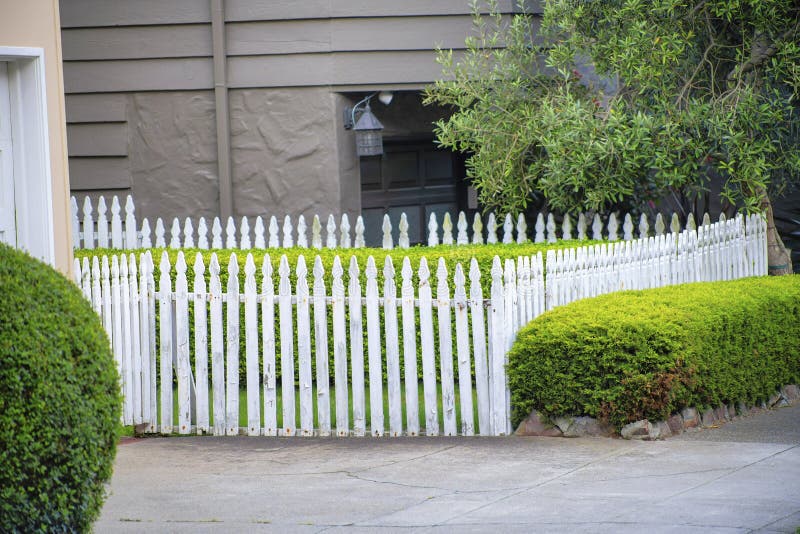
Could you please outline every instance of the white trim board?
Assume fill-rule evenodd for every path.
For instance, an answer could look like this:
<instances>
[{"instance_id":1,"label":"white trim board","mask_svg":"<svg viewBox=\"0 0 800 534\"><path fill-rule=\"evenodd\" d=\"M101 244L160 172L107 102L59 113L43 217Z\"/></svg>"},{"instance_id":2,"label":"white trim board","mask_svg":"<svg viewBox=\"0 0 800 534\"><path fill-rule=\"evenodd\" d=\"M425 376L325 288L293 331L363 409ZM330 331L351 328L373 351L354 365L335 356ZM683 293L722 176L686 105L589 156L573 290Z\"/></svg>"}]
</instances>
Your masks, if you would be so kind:
<instances>
[{"instance_id":1,"label":"white trim board","mask_svg":"<svg viewBox=\"0 0 800 534\"><path fill-rule=\"evenodd\" d=\"M40 48L0 46L0 61L7 63L13 154L14 196L17 246L34 256L52 265L55 261L52 194L52 181L50 161L44 50Z\"/></svg>"}]
</instances>

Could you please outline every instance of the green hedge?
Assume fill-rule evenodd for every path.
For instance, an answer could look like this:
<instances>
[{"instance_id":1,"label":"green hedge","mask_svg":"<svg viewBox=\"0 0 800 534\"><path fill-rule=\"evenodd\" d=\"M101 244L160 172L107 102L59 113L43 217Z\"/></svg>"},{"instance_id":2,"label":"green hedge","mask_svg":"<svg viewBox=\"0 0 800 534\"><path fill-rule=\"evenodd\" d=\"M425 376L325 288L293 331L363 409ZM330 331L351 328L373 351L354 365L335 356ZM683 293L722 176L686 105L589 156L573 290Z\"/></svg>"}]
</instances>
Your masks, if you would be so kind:
<instances>
[{"instance_id":1,"label":"green hedge","mask_svg":"<svg viewBox=\"0 0 800 534\"><path fill-rule=\"evenodd\" d=\"M48 266L0 243L0 399L0 532L57 532L88 531L100 511L105 495L104 483L110 479L119 430L120 400L118 376L106 336L99 319L74 284Z\"/></svg>"},{"instance_id":2,"label":"green hedge","mask_svg":"<svg viewBox=\"0 0 800 534\"><path fill-rule=\"evenodd\" d=\"M586 415L607 420L617 428L640 419L662 420L684 407L716 407L723 403L740 402L753 403L766 399L781 386L800 380L800 275L769 278L752 278L728 282L700 283L642 291L623 292L580 301L547 312L521 330L509 356L508 374L512 397L512 419L515 426L534 409L549 417L564 415Z\"/></svg>"}]
</instances>

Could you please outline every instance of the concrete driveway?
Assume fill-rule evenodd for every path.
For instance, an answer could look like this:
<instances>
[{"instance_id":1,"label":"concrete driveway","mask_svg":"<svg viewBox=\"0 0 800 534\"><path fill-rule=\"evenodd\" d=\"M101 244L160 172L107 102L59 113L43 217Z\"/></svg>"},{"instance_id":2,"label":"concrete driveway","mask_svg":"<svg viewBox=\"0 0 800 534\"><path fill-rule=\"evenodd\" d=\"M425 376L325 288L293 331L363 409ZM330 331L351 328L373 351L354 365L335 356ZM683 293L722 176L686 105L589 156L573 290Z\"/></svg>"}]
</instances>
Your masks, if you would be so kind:
<instances>
[{"instance_id":1,"label":"concrete driveway","mask_svg":"<svg viewBox=\"0 0 800 534\"><path fill-rule=\"evenodd\" d=\"M347 438L153 438L128 441L119 447L108 500L95 527L97 532L405 532L410 529L425 532L793 532L800 524L800 403L790 407L731 422L719 429L709 429L658 442L637 442L603 438Z\"/></svg>"}]
</instances>

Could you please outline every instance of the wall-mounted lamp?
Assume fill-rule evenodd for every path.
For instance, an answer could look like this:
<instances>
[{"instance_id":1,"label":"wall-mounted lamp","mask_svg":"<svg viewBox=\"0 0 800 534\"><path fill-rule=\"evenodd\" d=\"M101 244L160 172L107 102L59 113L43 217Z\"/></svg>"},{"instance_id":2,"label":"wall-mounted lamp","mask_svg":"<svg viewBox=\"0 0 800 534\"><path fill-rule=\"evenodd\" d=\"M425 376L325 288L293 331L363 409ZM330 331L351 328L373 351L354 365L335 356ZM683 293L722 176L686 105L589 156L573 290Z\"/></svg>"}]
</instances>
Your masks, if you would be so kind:
<instances>
[{"instance_id":1,"label":"wall-mounted lamp","mask_svg":"<svg viewBox=\"0 0 800 534\"><path fill-rule=\"evenodd\" d=\"M379 155L383 154L382 134L383 126L377 118L372 114L370 106L370 99L377 95L379 100L386 105L390 103L394 95L390 92L371 93L351 108L345 108L344 129L353 129L356 136L356 148L358 157Z\"/></svg>"}]
</instances>

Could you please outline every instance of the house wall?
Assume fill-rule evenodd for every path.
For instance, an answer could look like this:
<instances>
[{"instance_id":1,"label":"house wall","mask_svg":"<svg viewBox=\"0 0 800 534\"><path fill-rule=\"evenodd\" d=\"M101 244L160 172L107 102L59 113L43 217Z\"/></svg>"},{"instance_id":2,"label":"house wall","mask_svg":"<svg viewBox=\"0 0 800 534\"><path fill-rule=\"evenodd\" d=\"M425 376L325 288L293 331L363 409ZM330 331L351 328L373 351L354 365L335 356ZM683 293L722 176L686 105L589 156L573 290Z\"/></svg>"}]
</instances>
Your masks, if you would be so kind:
<instances>
[{"instance_id":1,"label":"house wall","mask_svg":"<svg viewBox=\"0 0 800 534\"><path fill-rule=\"evenodd\" d=\"M419 90L440 76L441 68L435 61L435 46L460 49L471 28L468 0L423 1L309 0L304 2L267 0L224 0L226 58L234 215L359 212L360 206L359 168L352 133L343 129L343 109L371 90ZM220 210L215 119L211 0L62 0L62 29L70 159L75 194L135 194L139 216L216 215ZM507 13L516 9L514 0L502 0L501 6ZM528 9L541 9L535 1Z\"/></svg>"},{"instance_id":2,"label":"house wall","mask_svg":"<svg viewBox=\"0 0 800 534\"><path fill-rule=\"evenodd\" d=\"M0 46L40 48L44 50L44 63L46 90L47 124L49 139L49 146L52 199L55 267L65 273L70 271L72 263L72 253L70 227L69 196L70 191L67 161L67 137L65 126L64 86L62 72L62 55L59 28L59 8L57 0L0 0Z\"/></svg>"}]
</instances>

